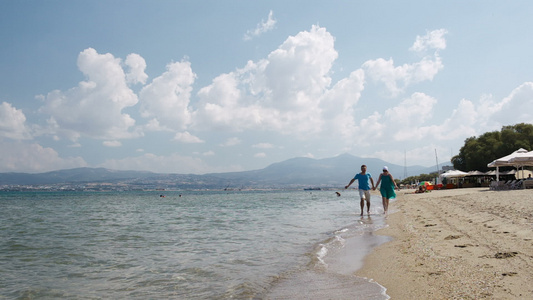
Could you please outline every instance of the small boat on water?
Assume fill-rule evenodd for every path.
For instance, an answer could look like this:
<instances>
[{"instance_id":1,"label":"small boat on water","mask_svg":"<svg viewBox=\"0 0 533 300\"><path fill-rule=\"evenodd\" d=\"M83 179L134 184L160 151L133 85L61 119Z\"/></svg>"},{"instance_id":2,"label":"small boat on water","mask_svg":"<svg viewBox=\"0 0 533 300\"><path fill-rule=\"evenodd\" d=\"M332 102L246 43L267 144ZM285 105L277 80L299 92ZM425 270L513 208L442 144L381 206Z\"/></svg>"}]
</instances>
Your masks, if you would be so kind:
<instances>
[{"instance_id":1,"label":"small boat on water","mask_svg":"<svg viewBox=\"0 0 533 300\"><path fill-rule=\"evenodd\" d=\"M310 188L305 188L303 189L307 191L312 190L310 191L315 190L321 190L321 188L319 187L314 187Z\"/></svg>"}]
</instances>

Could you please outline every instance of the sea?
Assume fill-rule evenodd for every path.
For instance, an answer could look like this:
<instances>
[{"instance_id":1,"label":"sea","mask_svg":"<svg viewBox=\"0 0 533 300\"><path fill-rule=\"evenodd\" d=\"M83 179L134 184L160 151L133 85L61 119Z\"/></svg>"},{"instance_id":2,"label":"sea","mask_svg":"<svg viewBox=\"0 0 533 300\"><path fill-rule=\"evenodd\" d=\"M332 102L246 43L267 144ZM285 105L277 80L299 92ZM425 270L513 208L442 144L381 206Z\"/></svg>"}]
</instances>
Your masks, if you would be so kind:
<instances>
[{"instance_id":1,"label":"sea","mask_svg":"<svg viewBox=\"0 0 533 300\"><path fill-rule=\"evenodd\" d=\"M370 215L360 216L358 191L342 189L339 197L333 190L239 191L152 191L100 192L0 192L0 299L389 299L385 287L370 278L358 277L353 273L362 267L364 257L377 246L388 241L389 237L375 234L376 230L387 226L379 196L373 194Z\"/></svg>"}]
</instances>

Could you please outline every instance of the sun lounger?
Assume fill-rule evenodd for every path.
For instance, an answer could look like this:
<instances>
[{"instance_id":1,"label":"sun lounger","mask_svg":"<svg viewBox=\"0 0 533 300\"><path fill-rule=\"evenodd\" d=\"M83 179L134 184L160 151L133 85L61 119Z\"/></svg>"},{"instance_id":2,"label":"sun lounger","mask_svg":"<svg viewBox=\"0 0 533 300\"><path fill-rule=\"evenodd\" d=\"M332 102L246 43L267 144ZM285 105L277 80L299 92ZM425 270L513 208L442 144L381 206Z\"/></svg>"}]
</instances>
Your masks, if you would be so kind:
<instances>
[{"instance_id":1,"label":"sun lounger","mask_svg":"<svg viewBox=\"0 0 533 300\"><path fill-rule=\"evenodd\" d=\"M511 185L511 189L522 189L523 185L522 180L515 180Z\"/></svg>"},{"instance_id":2,"label":"sun lounger","mask_svg":"<svg viewBox=\"0 0 533 300\"><path fill-rule=\"evenodd\" d=\"M498 182L496 181L491 181L489 188L491 190L497 190L498 184ZM450 185L449 183L448 185Z\"/></svg>"},{"instance_id":3,"label":"sun lounger","mask_svg":"<svg viewBox=\"0 0 533 300\"><path fill-rule=\"evenodd\" d=\"M524 180L522 184L524 189L533 188L533 180Z\"/></svg>"}]
</instances>

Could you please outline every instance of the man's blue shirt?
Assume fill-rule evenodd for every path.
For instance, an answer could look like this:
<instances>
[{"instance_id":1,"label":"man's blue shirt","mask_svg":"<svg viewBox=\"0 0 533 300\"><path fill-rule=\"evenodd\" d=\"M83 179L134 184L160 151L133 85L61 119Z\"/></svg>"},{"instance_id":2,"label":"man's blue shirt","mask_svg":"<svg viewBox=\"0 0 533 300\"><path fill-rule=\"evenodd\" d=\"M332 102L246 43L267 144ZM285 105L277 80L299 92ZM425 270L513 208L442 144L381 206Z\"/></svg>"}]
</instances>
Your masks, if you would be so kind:
<instances>
[{"instance_id":1,"label":"man's blue shirt","mask_svg":"<svg viewBox=\"0 0 533 300\"><path fill-rule=\"evenodd\" d=\"M372 177L370 173L366 172L368 173L364 174L359 173L355 175L354 179L357 179L358 181L359 186L358 189L366 190L370 190L370 178Z\"/></svg>"}]
</instances>

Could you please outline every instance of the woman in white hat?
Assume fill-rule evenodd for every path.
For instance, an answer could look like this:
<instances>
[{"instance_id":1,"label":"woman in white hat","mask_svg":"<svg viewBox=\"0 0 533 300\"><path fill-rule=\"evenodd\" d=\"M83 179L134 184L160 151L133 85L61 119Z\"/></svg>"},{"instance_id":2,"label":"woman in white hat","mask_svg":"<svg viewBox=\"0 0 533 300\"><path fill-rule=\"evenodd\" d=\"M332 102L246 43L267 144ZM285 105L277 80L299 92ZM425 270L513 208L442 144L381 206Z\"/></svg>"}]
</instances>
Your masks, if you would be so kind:
<instances>
[{"instance_id":1,"label":"woman in white hat","mask_svg":"<svg viewBox=\"0 0 533 300\"><path fill-rule=\"evenodd\" d=\"M395 189L399 189L395 182L393 176L389 172L387 166L383 166L383 173L381 173L377 182L375 186L376 188L381 182L380 191L382 198L383 206L385 215L388 212L389 200L396 197Z\"/></svg>"}]
</instances>

